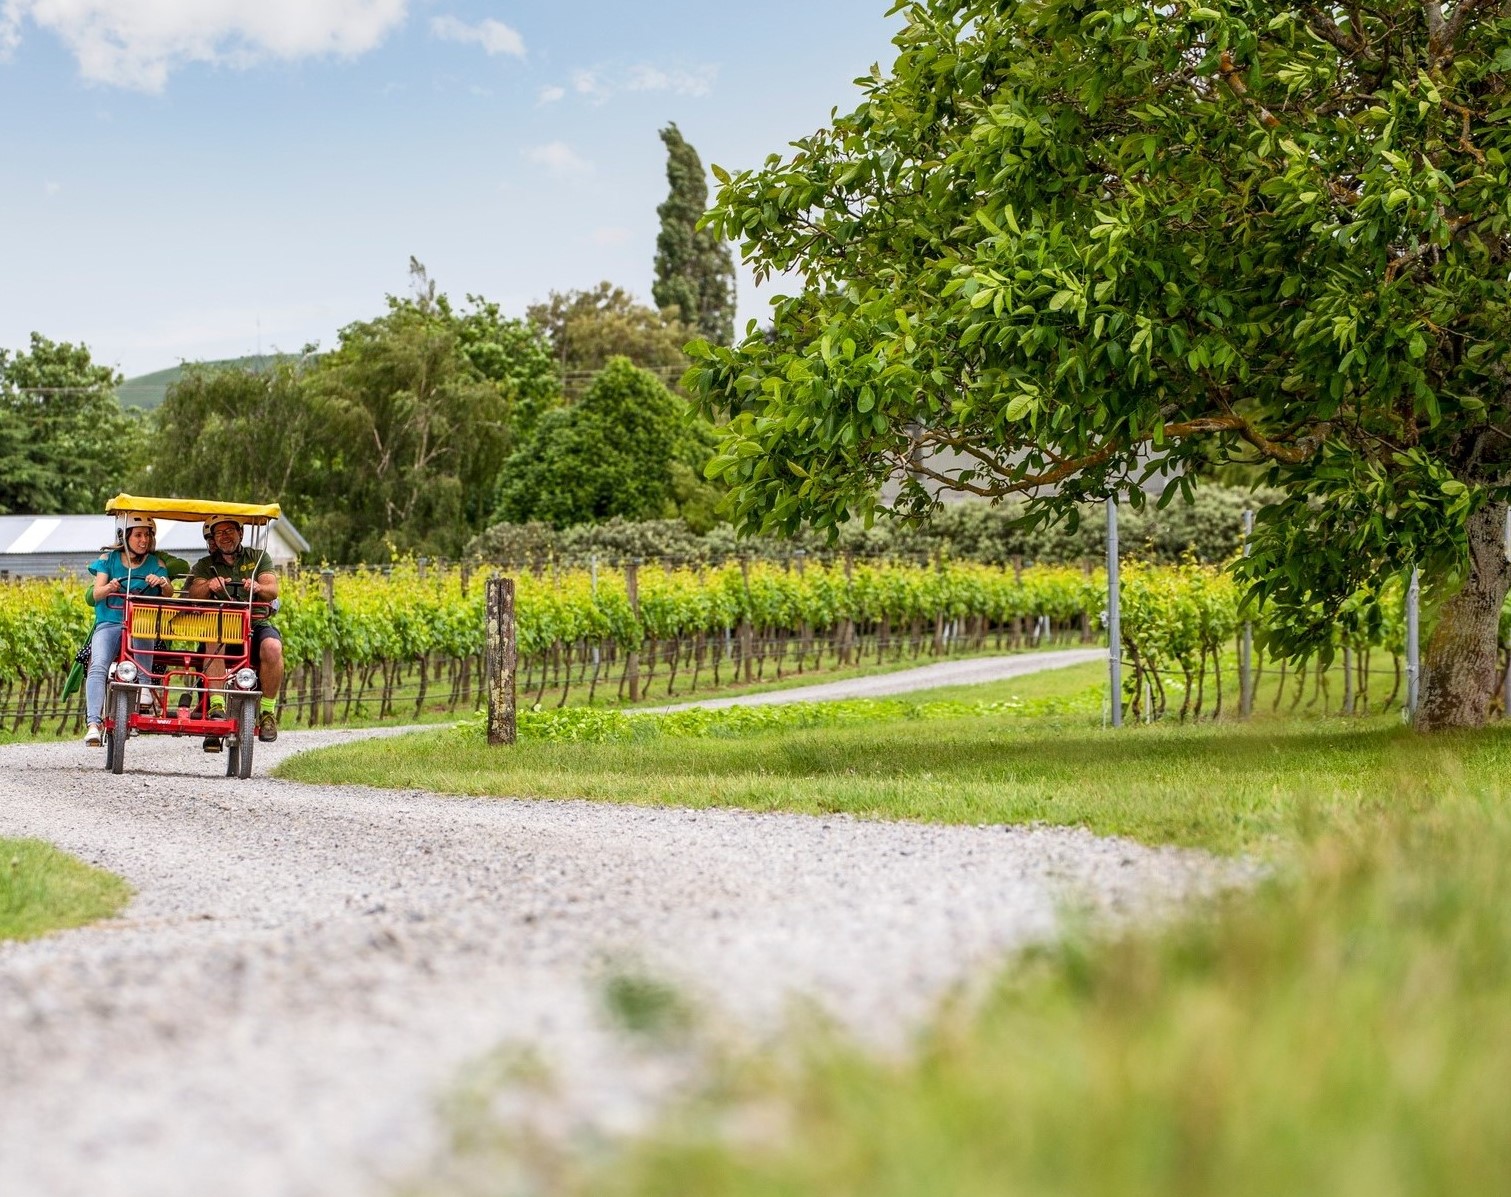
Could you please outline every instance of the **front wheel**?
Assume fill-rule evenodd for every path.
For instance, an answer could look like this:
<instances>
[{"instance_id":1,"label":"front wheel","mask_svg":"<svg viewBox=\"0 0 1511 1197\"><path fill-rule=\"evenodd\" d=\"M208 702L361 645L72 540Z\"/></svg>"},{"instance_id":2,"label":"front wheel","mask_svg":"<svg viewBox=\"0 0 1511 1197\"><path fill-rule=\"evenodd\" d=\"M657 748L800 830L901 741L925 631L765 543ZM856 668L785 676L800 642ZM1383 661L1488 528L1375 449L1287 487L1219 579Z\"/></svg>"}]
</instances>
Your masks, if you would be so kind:
<instances>
[{"instance_id":1,"label":"front wheel","mask_svg":"<svg viewBox=\"0 0 1511 1197\"><path fill-rule=\"evenodd\" d=\"M242 779L249 778L251 774L256 728L258 705L256 699L242 699L237 712L237 731L239 747L237 776Z\"/></svg>"},{"instance_id":2,"label":"front wheel","mask_svg":"<svg viewBox=\"0 0 1511 1197\"><path fill-rule=\"evenodd\" d=\"M111 701L113 725L107 744L107 766L111 773L119 775L123 772L125 747L129 732L129 725L133 696L133 691L124 687L117 687L112 694Z\"/></svg>"}]
</instances>

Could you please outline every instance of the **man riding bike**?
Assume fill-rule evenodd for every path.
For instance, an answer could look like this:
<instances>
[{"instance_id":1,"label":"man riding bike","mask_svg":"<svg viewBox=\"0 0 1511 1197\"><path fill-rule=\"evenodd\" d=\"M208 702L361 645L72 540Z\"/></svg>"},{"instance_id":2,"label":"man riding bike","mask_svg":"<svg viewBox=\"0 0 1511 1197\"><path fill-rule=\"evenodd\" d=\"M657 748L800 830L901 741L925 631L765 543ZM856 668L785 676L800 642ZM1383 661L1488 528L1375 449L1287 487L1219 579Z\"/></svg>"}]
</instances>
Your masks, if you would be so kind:
<instances>
[{"instance_id":1,"label":"man riding bike","mask_svg":"<svg viewBox=\"0 0 1511 1197\"><path fill-rule=\"evenodd\" d=\"M203 534L209 553L192 567L185 595L188 599L273 604L279 595L279 579L266 552L242 547L243 521L232 516L217 515L203 520ZM266 614L259 614L252 621L251 661L257 672L262 695L257 726L258 739L267 743L277 739L276 707L285 674L281 638ZM212 690L224 690L225 672L223 663L216 663L206 669L207 681ZM221 751L220 736L206 736L204 746L206 752Z\"/></svg>"}]
</instances>

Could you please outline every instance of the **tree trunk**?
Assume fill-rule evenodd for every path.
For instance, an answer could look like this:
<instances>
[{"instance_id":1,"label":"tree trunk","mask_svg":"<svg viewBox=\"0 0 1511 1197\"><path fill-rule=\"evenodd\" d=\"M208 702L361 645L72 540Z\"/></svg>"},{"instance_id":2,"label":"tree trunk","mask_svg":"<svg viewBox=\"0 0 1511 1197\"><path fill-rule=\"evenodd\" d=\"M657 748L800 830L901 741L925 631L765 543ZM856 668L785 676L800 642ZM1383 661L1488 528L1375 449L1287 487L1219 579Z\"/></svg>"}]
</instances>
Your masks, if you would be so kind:
<instances>
[{"instance_id":1,"label":"tree trunk","mask_svg":"<svg viewBox=\"0 0 1511 1197\"><path fill-rule=\"evenodd\" d=\"M1500 505L1483 507L1468 520L1469 570L1461 588L1443 604L1439 620L1425 651L1421 703L1415 724L1423 731L1481 727L1486 721L1491 694L1495 690L1498 661L1498 629L1501 610L1511 585L1511 566L1506 562L1503 537L1506 507Z\"/></svg>"}]
</instances>

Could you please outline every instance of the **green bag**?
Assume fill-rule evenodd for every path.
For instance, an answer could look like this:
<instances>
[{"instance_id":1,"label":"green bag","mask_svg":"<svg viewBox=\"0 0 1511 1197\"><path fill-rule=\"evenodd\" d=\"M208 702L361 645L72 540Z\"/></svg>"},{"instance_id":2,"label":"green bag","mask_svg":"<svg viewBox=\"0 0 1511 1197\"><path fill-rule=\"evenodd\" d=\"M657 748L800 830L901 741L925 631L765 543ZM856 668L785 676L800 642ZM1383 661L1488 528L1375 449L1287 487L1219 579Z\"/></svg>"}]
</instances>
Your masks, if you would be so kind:
<instances>
[{"instance_id":1,"label":"green bag","mask_svg":"<svg viewBox=\"0 0 1511 1197\"><path fill-rule=\"evenodd\" d=\"M81 688L86 672L85 665L76 660L69 672L65 681L61 696L62 701L66 701Z\"/></svg>"},{"instance_id":2,"label":"green bag","mask_svg":"<svg viewBox=\"0 0 1511 1197\"><path fill-rule=\"evenodd\" d=\"M75 655L74 662L66 678L60 699L65 702L80 689L92 657L92 644L94 629L92 627L89 637Z\"/></svg>"}]
</instances>

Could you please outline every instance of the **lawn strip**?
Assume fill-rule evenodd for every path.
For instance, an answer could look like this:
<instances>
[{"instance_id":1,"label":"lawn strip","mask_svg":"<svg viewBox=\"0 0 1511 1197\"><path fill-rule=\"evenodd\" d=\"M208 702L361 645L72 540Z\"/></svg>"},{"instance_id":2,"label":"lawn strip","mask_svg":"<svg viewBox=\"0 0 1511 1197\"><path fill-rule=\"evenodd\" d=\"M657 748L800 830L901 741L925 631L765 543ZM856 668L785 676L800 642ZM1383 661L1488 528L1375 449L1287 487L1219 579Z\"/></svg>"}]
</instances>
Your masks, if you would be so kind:
<instances>
[{"instance_id":1,"label":"lawn strip","mask_svg":"<svg viewBox=\"0 0 1511 1197\"><path fill-rule=\"evenodd\" d=\"M57 930L79 926L118 914L132 894L130 888L123 879L89 865L39 840L0 838L0 940L22 940L35 938Z\"/></svg>"}]
</instances>

